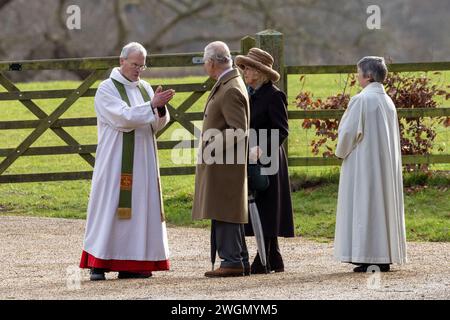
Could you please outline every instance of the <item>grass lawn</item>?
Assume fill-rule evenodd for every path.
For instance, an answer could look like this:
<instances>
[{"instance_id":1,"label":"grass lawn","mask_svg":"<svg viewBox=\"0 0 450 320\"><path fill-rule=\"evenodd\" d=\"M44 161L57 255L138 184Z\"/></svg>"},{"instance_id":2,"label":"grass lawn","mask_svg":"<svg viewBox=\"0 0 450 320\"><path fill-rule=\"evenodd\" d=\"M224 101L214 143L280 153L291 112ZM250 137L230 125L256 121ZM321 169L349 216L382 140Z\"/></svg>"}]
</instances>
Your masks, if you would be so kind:
<instances>
[{"instance_id":1,"label":"grass lawn","mask_svg":"<svg viewBox=\"0 0 450 320\"><path fill-rule=\"evenodd\" d=\"M90 181L66 181L60 182L0 184L0 215L25 215L72 218L85 218L90 186ZM338 182L338 167L296 167L290 169L293 184L305 185L293 194L296 234L321 241L329 241L333 239ZM439 241L450 241L450 178L441 176L419 179L413 176L405 176L405 186L418 184L420 186L407 188L405 194L405 208L408 240ZM194 187L194 176L162 177L167 222L172 225L207 226L208 222L192 222L190 216ZM59 155L57 156L36 156L20 157L4 174L80 171L92 170L90 166L77 155ZM337 75L312 75L307 77L304 90L313 91L315 97L323 97L340 92L346 77ZM314 131L301 129L301 120L290 120L289 156L313 156L310 150L310 143L314 136ZM1 113L0 121L35 119L34 115L16 101L0 102ZM83 98L78 101L64 114L62 118L94 117L93 98ZM31 129L21 130L0 130L0 148L14 148L30 133ZM21 90L34 90L75 88L79 83L71 81L32 83L17 84ZM83 144L97 144L97 127L73 127L65 129ZM289 75L289 94L290 110L295 110L294 102L296 94L302 89L297 75ZM33 146L56 146L65 144L53 133L48 130ZM437 131L436 144L444 148L443 154L449 154L449 129L438 126ZM169 87L171 83L193 83L205 81L206 77L187 77L180 79L152 79L151 84L161 83ZM60 99L35 100L48 114L64 100ZM161 167L170 167L174 165L171 159L172 150L159 150ZM432 75L438 83L450 84L450 72L446 72L441 75ZM202 111L207 95L204 95L189 111ZM172 104L176 107L190 94L178 92ZM159 139L164 140L175 140L171 134L180 125L174 125ZM450 163L432 167L439 170L450 170ZM439 102L448 107L448 102Z\"/></svg>"}]
</instances>

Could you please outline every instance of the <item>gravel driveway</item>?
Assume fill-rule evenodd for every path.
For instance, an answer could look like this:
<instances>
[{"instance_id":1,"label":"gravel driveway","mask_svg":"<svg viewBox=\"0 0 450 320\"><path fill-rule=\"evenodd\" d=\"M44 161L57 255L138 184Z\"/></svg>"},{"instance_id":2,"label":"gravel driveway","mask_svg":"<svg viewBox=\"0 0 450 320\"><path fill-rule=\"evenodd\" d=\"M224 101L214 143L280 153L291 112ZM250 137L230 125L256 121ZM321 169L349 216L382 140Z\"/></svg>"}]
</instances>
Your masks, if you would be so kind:
<instances>
[{"instance_id":1,"label":"gravel driveway","mask_svg":"<svg viewBox=\"0 0 450 320\"><path fill-rule=\"evenodd\" d=\"M301 238L281 239L280 244L285 260L286 272L267 275L256 275L242 278L210 279L203 276L204 272L210 268L209 257L209 231L204 229L168 227L169 242L171 253L171 272L156 272L151 279L117 280L117 273L107 273L107 282L90 282L88 271L77 268L81 252L85 221L81 220L0 216L0 241L1 245L0 268L0 299L450 299L450 243L408 243L409 264L402 266L394 266L392 272L374 275L353 273L350 265L342 264L333 260L333 245L305 240ZM255 252L254 238L247 238L251 257Z\"/></svg>"}]
</instances>

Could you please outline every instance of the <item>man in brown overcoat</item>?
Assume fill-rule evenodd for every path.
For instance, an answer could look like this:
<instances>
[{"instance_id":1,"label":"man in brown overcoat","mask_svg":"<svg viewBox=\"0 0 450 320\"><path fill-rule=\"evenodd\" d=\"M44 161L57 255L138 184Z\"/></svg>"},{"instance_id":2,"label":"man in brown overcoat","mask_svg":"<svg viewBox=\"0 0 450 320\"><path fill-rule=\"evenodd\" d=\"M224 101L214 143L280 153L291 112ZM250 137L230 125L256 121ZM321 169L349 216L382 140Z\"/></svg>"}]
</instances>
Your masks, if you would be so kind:
<instances>
[{"instance_id":1,"label":"man in brown overcoat","mask_svg":"<svg viewBox=\"0 0 450 320\"><path fill-rule=\"evenodd\" d=\"M196 169L195 188L195 193L192 213L193 219L211 219L211 242L216 245L218 254L221 259L220 268L205 273L205 277L218 277L241 276L250 272L243 224L248 222L247 166L246 168L248 145L249 113L249 105L247 89L237 69L233 68L230 52L226 44L222 42L217 41L209 44L205 47L204 56L205 70L210 77L217 80L208 98L204 112L202 135L200 140L198 161Z\"/></svg>"}]
</instances>

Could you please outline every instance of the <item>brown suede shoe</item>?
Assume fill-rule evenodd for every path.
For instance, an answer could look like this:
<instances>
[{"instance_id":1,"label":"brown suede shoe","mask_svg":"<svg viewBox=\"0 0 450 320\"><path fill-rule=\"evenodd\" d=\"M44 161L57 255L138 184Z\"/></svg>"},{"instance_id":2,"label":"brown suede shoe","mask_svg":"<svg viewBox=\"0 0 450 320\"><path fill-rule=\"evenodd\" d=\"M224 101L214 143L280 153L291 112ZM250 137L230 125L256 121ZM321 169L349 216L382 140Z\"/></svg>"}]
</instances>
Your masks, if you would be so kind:
<instances>
[{"instance_id":1,"label":"brown suede shoe","mask_svg":"<svg viewBox=\"0 0 450 320\"><path fill-rule=\"evenodd\" d=\"M244 268L242 267L219 267L219 268L213 271L209 271L205 273L205 277L234 277L243 276L244 274Z\"/></svg>"}]
</instances>

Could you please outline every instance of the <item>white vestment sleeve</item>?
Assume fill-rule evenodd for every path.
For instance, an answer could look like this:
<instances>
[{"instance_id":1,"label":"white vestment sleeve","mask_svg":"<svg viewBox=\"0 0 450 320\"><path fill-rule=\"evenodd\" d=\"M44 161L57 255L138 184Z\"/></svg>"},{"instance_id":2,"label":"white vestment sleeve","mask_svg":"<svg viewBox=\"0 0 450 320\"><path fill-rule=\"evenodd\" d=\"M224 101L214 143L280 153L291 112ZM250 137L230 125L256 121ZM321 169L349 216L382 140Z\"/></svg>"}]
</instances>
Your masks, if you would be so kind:
<instances>
[{"instance_id":1,"label":"white vestment sleeve","mask_svg":"<svg viewBox=\"0 0 450 320\"><path fill-rule=\"evenodd\" d=\"M121 98L117 96L117 90L106 85L100 85L94 98L96 112L100 119L119 131L129 132L139 127L154 123L157 120L155 116L149 102L134 106L131 109Z\"/></svg>"},{"instance_id":2,"label":"white vestment sleeve","mask_svg":"<svg viewBox=\"0 0 450 320\"><path fill-rule=\"evenodd\" d=\"M363 139L364 125L364 98L356 96L350 100L349 105L340 122L338 133L338 141L335 154L338 158L345 159L349 155L359 142Z\"/></svg>"},{"instance_id":3,"label":"white vestment sleeve","mask_svg":"<svg viewBox=\"0 0 450 320\"><path fill-rule=\"evenodd\" d=\"M150 125L152 125L152 129L155 135L159 130L160 130L166 126L170 120L170 116L167 107L165 107L166 111L165 116L161 117L159 115L157 109L154 109L155 118L156 118L154 122ZM144 86L145 89L149 94L150 97L153 101L154 93L153 89L150 84L145 81L141 82Z\"/></svg>"}]
</instances>

